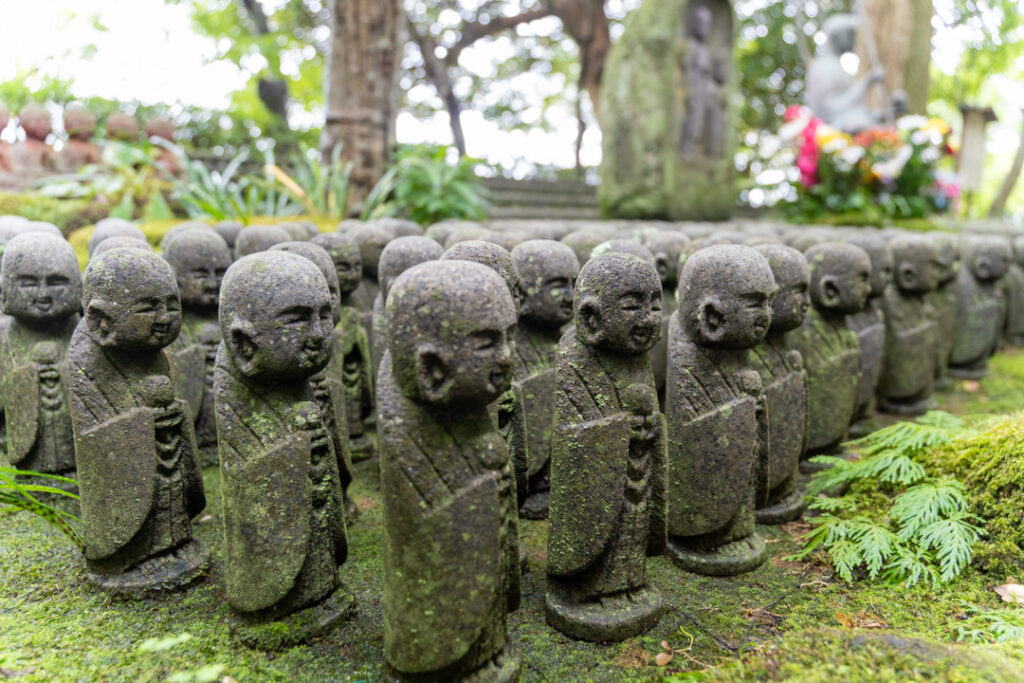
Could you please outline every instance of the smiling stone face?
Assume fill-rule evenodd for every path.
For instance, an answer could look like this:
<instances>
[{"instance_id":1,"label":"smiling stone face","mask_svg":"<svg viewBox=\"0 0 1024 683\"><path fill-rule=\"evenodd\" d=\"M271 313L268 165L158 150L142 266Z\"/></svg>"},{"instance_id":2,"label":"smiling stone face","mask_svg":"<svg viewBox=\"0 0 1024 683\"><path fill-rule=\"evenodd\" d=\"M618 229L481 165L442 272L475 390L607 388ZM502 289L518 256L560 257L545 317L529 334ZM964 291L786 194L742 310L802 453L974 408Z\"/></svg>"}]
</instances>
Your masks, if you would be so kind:
<instances>
[{"instance_id":1,"label":"smiling stone face","mask_svg":"<svg viewBox=\"0 0 1024 683\"><path fill-rule=\"evenodd\" d=\"M561 243L549 240L529 240L516 246L511 253L519 273L522 298L519 315L521 320L530 324L547 327L561 327L572 319L573 311L574 285L579 272L579 263L572 250Z\"/></svg>"},{"instance_id":2,"label":"smiling stone face","mask_svg":"<svg viewBox=\"0 0 1024 683\"><path fill-rule=\"evenodd\" d=\"M168 243L164 250L164 257L171 265L175 272L182 304L185 308L211 310L216 309L221 284L225 273L231 262L231 255L226 242L214 231L206 229L185 230Z\"/></svg>"},{"instance_id":3,"label":"smiling stone face","mask_svg":"<svg viewBox=\"0 0 1024 683\"><path fill-rule=\"evenodd\" d=\"M650 350L660 338L662 318L662 291L660 278L654 265L635 255L619 253L610 253L592 259L581 269L576 288L575 312L577 335L584 344L627 355L643 354Z\"/></svg>"},{"instance_id":4,"label":"smiling stone face","mask_svg":"<svg viewBox=\"0 0 1024 683\"><path fill-rule=\"evenodd\" d=\"M871 262L867 253L858 247L848 244L825 242L814 246L804 252L811 272L810 290L813 303L818 309L825 310L844 315L855 313L863 309L867 302L871 287Z\"/></svg>"},{"instance_id":5,"label":"smiling stone face","mask_svg":"<svg viewBox=\"0 0 1024 683\"><path fill-rule=\"evenodd\" d=\"M78 311L81 301L82 290L81 277L74 251L64 239L47 234L31 233L17 236L7 243L0 269L0 300L3 304L4 312L17 318L35 321L54 321L66 318Z\"/></svg>"},{"instance_id":6,"label":"smiling stone face","mask_svg":"<svg viewBox=\"0 0 1024 683\"><path fill-rule=\"evenodd\" d=\"M771 332L786 332L801 326L810 307L809 284L810 275L806 260L801 252L783 245L762 245L754 248L765 257L771 268L776 286L776 292L770 327Z\"/></svg>"}]
</instances>

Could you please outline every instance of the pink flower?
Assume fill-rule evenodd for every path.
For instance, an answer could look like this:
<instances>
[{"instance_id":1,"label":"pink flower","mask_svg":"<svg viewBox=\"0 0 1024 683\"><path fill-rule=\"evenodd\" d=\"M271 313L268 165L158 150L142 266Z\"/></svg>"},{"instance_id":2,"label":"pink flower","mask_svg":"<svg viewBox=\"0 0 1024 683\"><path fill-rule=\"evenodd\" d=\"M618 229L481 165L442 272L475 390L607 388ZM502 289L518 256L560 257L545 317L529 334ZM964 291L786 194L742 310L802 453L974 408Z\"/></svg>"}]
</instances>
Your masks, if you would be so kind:
<instances>
[{"instance_id":1,"label":"pink flower","mask_svg":"<svg viewBox=\"0 0 1024 683\"><path fill-rule=\"evenodd\" d=\"M821 123L820 119L812 118L803 132L803 143L800 149L796 164L801 173L801 183L806 187L812 187L820 181L817 174L819 156L819 150L815 141L815 134L818 127Z\"/></svg>"},{"instance_id":2,"label":"pink flower","mask_svg":"<svg viewBox=\"0 0 1024 683\"><path fill-rule=\"evenodd\" d=\"M804 111L802 105L790 105L785 111L783 118L784 121L789 122L800 118L804 115Z\"/></svg>"}]
</instances>

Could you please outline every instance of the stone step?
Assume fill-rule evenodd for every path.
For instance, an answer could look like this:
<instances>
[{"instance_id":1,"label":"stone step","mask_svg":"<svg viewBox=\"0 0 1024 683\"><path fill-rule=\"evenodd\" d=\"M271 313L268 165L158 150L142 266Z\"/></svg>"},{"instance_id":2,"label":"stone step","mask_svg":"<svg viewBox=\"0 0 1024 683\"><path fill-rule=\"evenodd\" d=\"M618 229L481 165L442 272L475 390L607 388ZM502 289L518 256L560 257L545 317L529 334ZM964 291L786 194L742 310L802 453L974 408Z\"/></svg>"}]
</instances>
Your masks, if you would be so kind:
<instances>
[{"instance_id":1,"label":"stone step","mask_svg":"<svg viewBox=\"0 0 1024 683\"><path fill-rule=\"evenodd\" d=\"M488 209L487 213L489 218L494 219L544 219L561 220L584 219L590 220L599 218L600 214L596 203L592 206L552 206L548 205L526 206L507 206L495 205Z\"/></svg>"}]
</instances>

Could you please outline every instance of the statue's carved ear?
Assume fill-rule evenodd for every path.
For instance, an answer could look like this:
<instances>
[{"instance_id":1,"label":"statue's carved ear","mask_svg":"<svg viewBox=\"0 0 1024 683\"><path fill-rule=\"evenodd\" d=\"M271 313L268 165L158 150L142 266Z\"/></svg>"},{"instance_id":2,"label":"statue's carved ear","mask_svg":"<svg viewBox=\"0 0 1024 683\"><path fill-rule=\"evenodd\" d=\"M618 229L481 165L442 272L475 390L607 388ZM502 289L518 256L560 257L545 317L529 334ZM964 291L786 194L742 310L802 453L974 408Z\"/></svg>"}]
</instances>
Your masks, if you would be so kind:
<instances>
[{"instance_id":1,"label":"statue's carved ear","mask_svg":"<svg viewBox=\"0 0 1024 683\"><path fill-rule=\"evenodd\" d=\"M6 310L8 301L7 292L7 288L0 285L0 310Z\"/></svg>"},{"instance_id":2,"label":"statue's carved ear","mask_svg":"<svg viewBox=\"0 0 1024 683\"><path fill-rule=\"evenodd\" d=\"M698 322L702 337L707 341L714 343L719 342L725 333L725 328L726 316L720 301L713 297L709 297L701 303L698 314Z\"/></svg>"},{"instance_id":3,"label":"statue's carved ear","mask_svg":"<svg viewBox=\"0 0 1024 683\"><path fill-rule=\"evenodd\" d=\"M579 323L577 332L583 342L589 345L593 345L600 340L602 327L603 323L600 308L595 301L589 299L585 299L580 303L578 317Z\"/></svg>"},{"instance_id":4,"label":"statue's carved ear","mask_svg":"<svg viewBox=\"0 0 1024 683\"><path fill-rule=\"evenodd\" d=\"M450 360L442 349L433 344L423 343L416 350L416 378L421 396L428 401L434 403L444 403L454 381Z\"/></svg>"},{"instance_id":5,"label":"statue's carved ear","mask_svg":"<svg viewBox=\"0 0 1024 683\"><path fill-rule=\"evenodd\" d=\"M899 278L901 287L905 288L912 288L917 285L918 279L917 269L910 262L902 262L899 267Z\"/></svg>"},{"instance_id":6,"label":"statue's carved ear","mask_svg":"<svg viewBox=\"0 0 1024 683\"><path fill-rule=\"evenodd\" d=\"M102 299L94 298L88 302L85 311L85 316L88 329L99 341L102 344L108 342L113 315L110 304Z\"/></svg>"},{"instance_id":7,"label":"statue's carved ear","mask_svg":"<svg viewBox=\"0 0 1024 683\"><path fill-rule=\"evenodd\" d=\"M821 303L826 307L833 307L839 304L842 292L838 278L832 275L823 275L820 281L820 289Z\"/></svg>"},{"instance_id":8,"label":"statue's carved ear","mask_svg":"<svg viewBox=\"0 0 1024 683\"><path fill-rule=\"evenodd\" d=\"M251 323L246 320L237 320L232 323L229 337L225 341L230 355L243 374L249 375L255 368L253 361L258 348L255 342L256 333Z\"/></svg>"}]
</instances>

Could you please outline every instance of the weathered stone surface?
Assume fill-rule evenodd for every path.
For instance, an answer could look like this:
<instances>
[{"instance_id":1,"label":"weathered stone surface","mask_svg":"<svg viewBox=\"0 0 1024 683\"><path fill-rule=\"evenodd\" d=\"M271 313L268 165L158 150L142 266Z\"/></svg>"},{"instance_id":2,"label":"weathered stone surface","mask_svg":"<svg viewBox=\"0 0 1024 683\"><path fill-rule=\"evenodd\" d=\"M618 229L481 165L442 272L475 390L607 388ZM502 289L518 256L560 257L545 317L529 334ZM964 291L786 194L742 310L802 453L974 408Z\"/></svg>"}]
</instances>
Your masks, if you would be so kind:
<instances>
[{"instance_id":1,"label":"weathered stone surface","mask_svg":"<svg viewBox=\"0 0 1024 683\"><path fill-rule=\"evenodd\" d=\"M798 518L804 509L804 495L799 483L799 464L806 447L808 432L807 380L800 353L790 345L786 334L803 324L810 306L809 285L810 273L804 256L797 250L781 245L764 245L755 248L768 262L774 277L776 293L769 330L765 340L751 351L751 362L760 375L764 387L768 429L768 452L767 483L758 483L756 521L765 524L779 524Z\"/></svg>"},{"instance_id":2,"label":"weathered stone surface","mask_svg":"<svg viewBox=\"0 0 1024 683\"><path fill-rule=\"evenodd\" d=\"M669 326L669 357L666 396L666 413L668 421L668 544L670 557L686 570L709 575L733 575L754 569L766 559L766 546L755 530L755 506L760 490L767 486L768 446L768 425L763 385L750 360L750 350L764 340L770 325L774 280L768 261L754 249L737 245L719 245L696 252L685 261L679 278L679 306Z\"/></svg>"},{"instance_id":3,"label":"weathered stone surface","mask_svg":"<svg viewBox=\"0 0 1024 683\"><path fill-rule=\"evenodd\" d=\"M929 235L937 249L941 267L937 287L926 297L932 309L936 325L937 347L937 356L935 366L935 388L940 389L946 388L949 384L947 373L956 332L957 314L956 278L960 268L959 243L953 234L934 232Z\"/></svg>"},{"instance_id":4,"label":"weathered stone surface","mask_svg":"<svg viewBox=\"0 0 1024 683\"><path fill-rule=\"evenodd\" d=\"M968 238L962 248L963 264L956 281L957 306L958 314L953 347L950 360L949 375L965 379L978 379L987 375L987 359L997 349L1005 323L1007 306L1004 279L1012 256L1009 241L1001 237L979 237Z\"/></svg>"},{"instance_id":5,"label":"weathered stone surface","mask_svg":"<svg viewBox=\"0 0 1024 683\"><path fill-rule=\"evenodd\" d=\"M213 228L225 241L233 252L238 235L245 227L242 223L232 220L225 220L214 224Z\"/></svg>"},{"instance_id":6,"label":"weathered stone surface","mask_svg":"<svg viewBox=\"0 0 1024 683\"><path fill-rule=\"evenodd\" d=\"M639 258L624 254L610 254L590 260L580 272L575 305L575 324L559 344L556 372L555 425L551 457L551 516L548 546L546 615L549 624L574 638L595 641L623 640L644 632L657 624L662 608L661 596L647 583L646 556L662 554L665 544L666 425L659 410L647 353L659 336L661 319L661 283L654 268Z\"/></svg>"},{"instance_id":7,"label":"weathered stone surface","mask_svg":"<svg viewBox=\"0 0 1024 683\"><path fill-rule=\"evenodd\" d=\"M338 455L330 429L330 411L325 409L312 379L327 367L331 354L334 303L322 272L311 261L296 254L270 251L243 257L232 266L223 280L219 320L223 342L218 353L214 381L224 503L224 551L226 596L237 617L233 632L247 645L260 648L288 647L321 633L350 611L353 602L339 582L338 567L346 560L348 549Z\"/></svg>"},{"instance_id":8,"label":"weathered stone surface","mask_svg":"<svg viewBox=\"0 0 1024 683\"><path fill-rule=\"evenodd\" d=\"M380 257L387 244L397 236L391 229L377 223L367 223L349 232L359 247L362 266L362 280L359 286L351 295L351 299L361 311L361 323L367 332L372 358L380 358L382 354L377 352L373 331L373 306L380 289L378 273ZM379 368L374 364L372 370L375 376Z\"/></svg>"},{"instance_id":9,"label":"weathered stone surface","mask_svg":"<svg viewBox=\"0 0 1024 683\"><path fill-rule=\"evenodd\" d=\"M503 280L483 265L454 261L430 261L407 270L393 284L387 302L389 345L379 376L380 469L384 522L384 646L390 676L398 680L517 680L520 668L519 656L507 633L507 612L518 607L520 596L515 482L505 442L497 431L488 405L510 387L512 364L511 338L516 318L516 310Z\"/></svg>"},{"instance_id":10,"label":"weathered stone surface","mask_svg":"<svg viewBox=\"0 0 1024 683\"><path fill-rule=\"evenodd\" d=\"M115 236L106 239L99 243L92 252L92 257L94 258L105 252L113 249L126 248L130 248L139 249L150 252L154 251L153 247L145 240L129 236Z\"/></svg>"},{"instance_id":11,"label":"weathered stone surface","mask_svg":"<svg viewBox=\"0 0 1024 683\"><path fill-rule=\"evenodd\" d=\"M894 263L894 280L887 290L883 300L886 329L886 370L879 389L880 401L879 406L884 412L908 415L921 414L932 407L936 359L938 355L938 341L935 314L928 297L937 285L941 269L938 252L932 240L922 235L905 235L890 241Z\"/></svg>"},{"instance_id":12,"label":"weathered stone surface","mask_svg":"<svg viewBox=\"0 0 1024 683\"><path fill-rule=\"evenodd\" d=\"M268 250L275 245L289 241L288 233L279 227L262 225L264 226L249 226L240 231L236 238L234 249L234 256L236 260L250 254Z\"/></svg>"},{"instance_id":13,"label":"weathered stone surface","mask_svg":"<svg viewBox=\"0 0 1024 683\"><path fill-rule=\"evenodd\" d=\"M68 377L67 350L71 335L79 319L82 289L81 276L74 250L63 238L44 234L25 234L12 238L6 245L0 272L0 305L6 315L0 319L0 399L4 416L6 461L17 469L70 476L75 472L75 456L70 414L66 394Z\"/></svg>"},{"instance_id":14,"label":"weathered stone surface","mask_svg":"<svg viewBox=\"0 0 1024 683\"><path fill-rule=\"evenodd\" d=\"M853 52L856 46L859 20L852 15L838 14L829 18L822 27L827 39L822 54L815 58L808 68L806 86L807 103L815 115L829 125L844 132L853 134L876 125L879 121L879 115L869 110L866 99L868 88L876 82L884 80L884 72L872 72L868 78L857 80L844 69L840 59L845 53Z\"/></svg>"},{"instance_id":15,"label":"weathered stone surface","mask_svg":"<svg viewBox=\"0 0 1024 683\"><path fill-rule=\"evenodd\" d=\"M861 358L861 368L858 405L855 421L870 418L875 408L879 384L886 362L886 323L883 297L892 280L893 264L893 254L886 239L880 234L858 230L857 234L849 236L845 241L864 250L871 260L870 294L864 309L847 317L847 324L857 335Z\"/></svg>"},{"instance_id":16,"label":"weathered stone surface","mask_svg":"<svg viewBox=\"0 0 1024 683\"><path fill-rule=\"evenodd\" d=\"M728 218L735 208L734 173L729 97L736 79L732 73L733 33L733 8L728 0L648 0L628 18L626 30L611 51L603 76L601 111L603 139L602 182L597 191L603 213L621 218L668 218L674 220L718 220Z\"/></svg>"},{"instance_id":17,"label":"weathered stone surface","mask_svg":"<svg viewBox=\"0 0 1024 683\"><path fill-rule=\"evenodd\" d=\"M88 244L88 252L91 258L97 245L106 239L117 236L130 237L146 241L146 236L138 227L128 221L117 218L106 218L97 222L94 228Z\"/></svg>"},{"instance_id":18,"label":"weathered stone surface","mask_svg":"<svg viewBox=\"0 0 1024 683\"><path fill-rule=\"evenodd\" d=\"M173 270L162 258L139 249L111 250L92 260L85 272L83 287L84 316L75 329L68 350L68 391L77 462L86 560L90 579L105 589L136 595L182 587L205 570L209 554L205 547L193 538L190 519L205 508L205 495L187 403L177 394L170 378L170 367L163 350L177 337L181 326L181 307Z\"/></svg>"},{"instance_id":19,"label":"weathered stone surface","mask_svg":"<svg viewBox=\"0 0 1024 683\"><path fill-rule=\"evenodd\" d=\"M857 246L823 241L804 252L811 272L810 289L812 306L802 326L790 333L790 344L801 353L808 382L808 431L807 456L836 452L846 435L858 406L861 363L857 335L846 326L846 316L863 310L870 292L871 261L867 254ZM805 469L813 468L813 464L804 462L800 466Z\"/></svg>"},{"instance_id":20,"label":"weathered stone surface","mask_svg":"<svg viewBox=\"0 0 1024 683\"><path fill-rule=\"evenodd\" d=\"M1024 237L1017 237L1012 240L1013 254L1013 262L1009 265L1005 281L1007 300L1007 312L1004 338L1007 342L1017 346L1024 345Z\"/></svg>"},{"instance_id":21,"label":"weathered stone surface","mask_svg":"<svg viewBox=\"0 0 1024 683\"><path fill-rule=\"evenodd\" d=\"M613 239L601 243L594 248L589 258L594 258L609 253L620 253L631 254L639 257L651 264L655 266L655 261L653 253L648 248L638 241L630 239Z\"/></svg>"},{"instance_id":22,"label":"weathered stone surface","mask_svg":"<svg viewBox=\"0 0 1024 683\"><path fill-rule=\"evenodd\" d=\"M603 224L596 224L589 227L578 229L566 235L560 241L574 251L581 266L589 260L594 248L601 243L611 239L613 231L607 226Z\"/></svg>"},{"instance_id":23,"label":"weathered stone surface","mask_svg":"<svg viewBox=\"0 0 1024 683\"><path fill-rule=\"evenodd\" d=\"M656 267L662 282L663 292L663 319L661 337L649 353L660 405L665 406L665 386L667 370L668 342L668 327L671 317L678 305L677 291L678 273L681 266L681 260L692 244L692 240L683 233L661 230L657 230L645 237L644 243L654 257Z\"/></svg>"}]
</instances>

